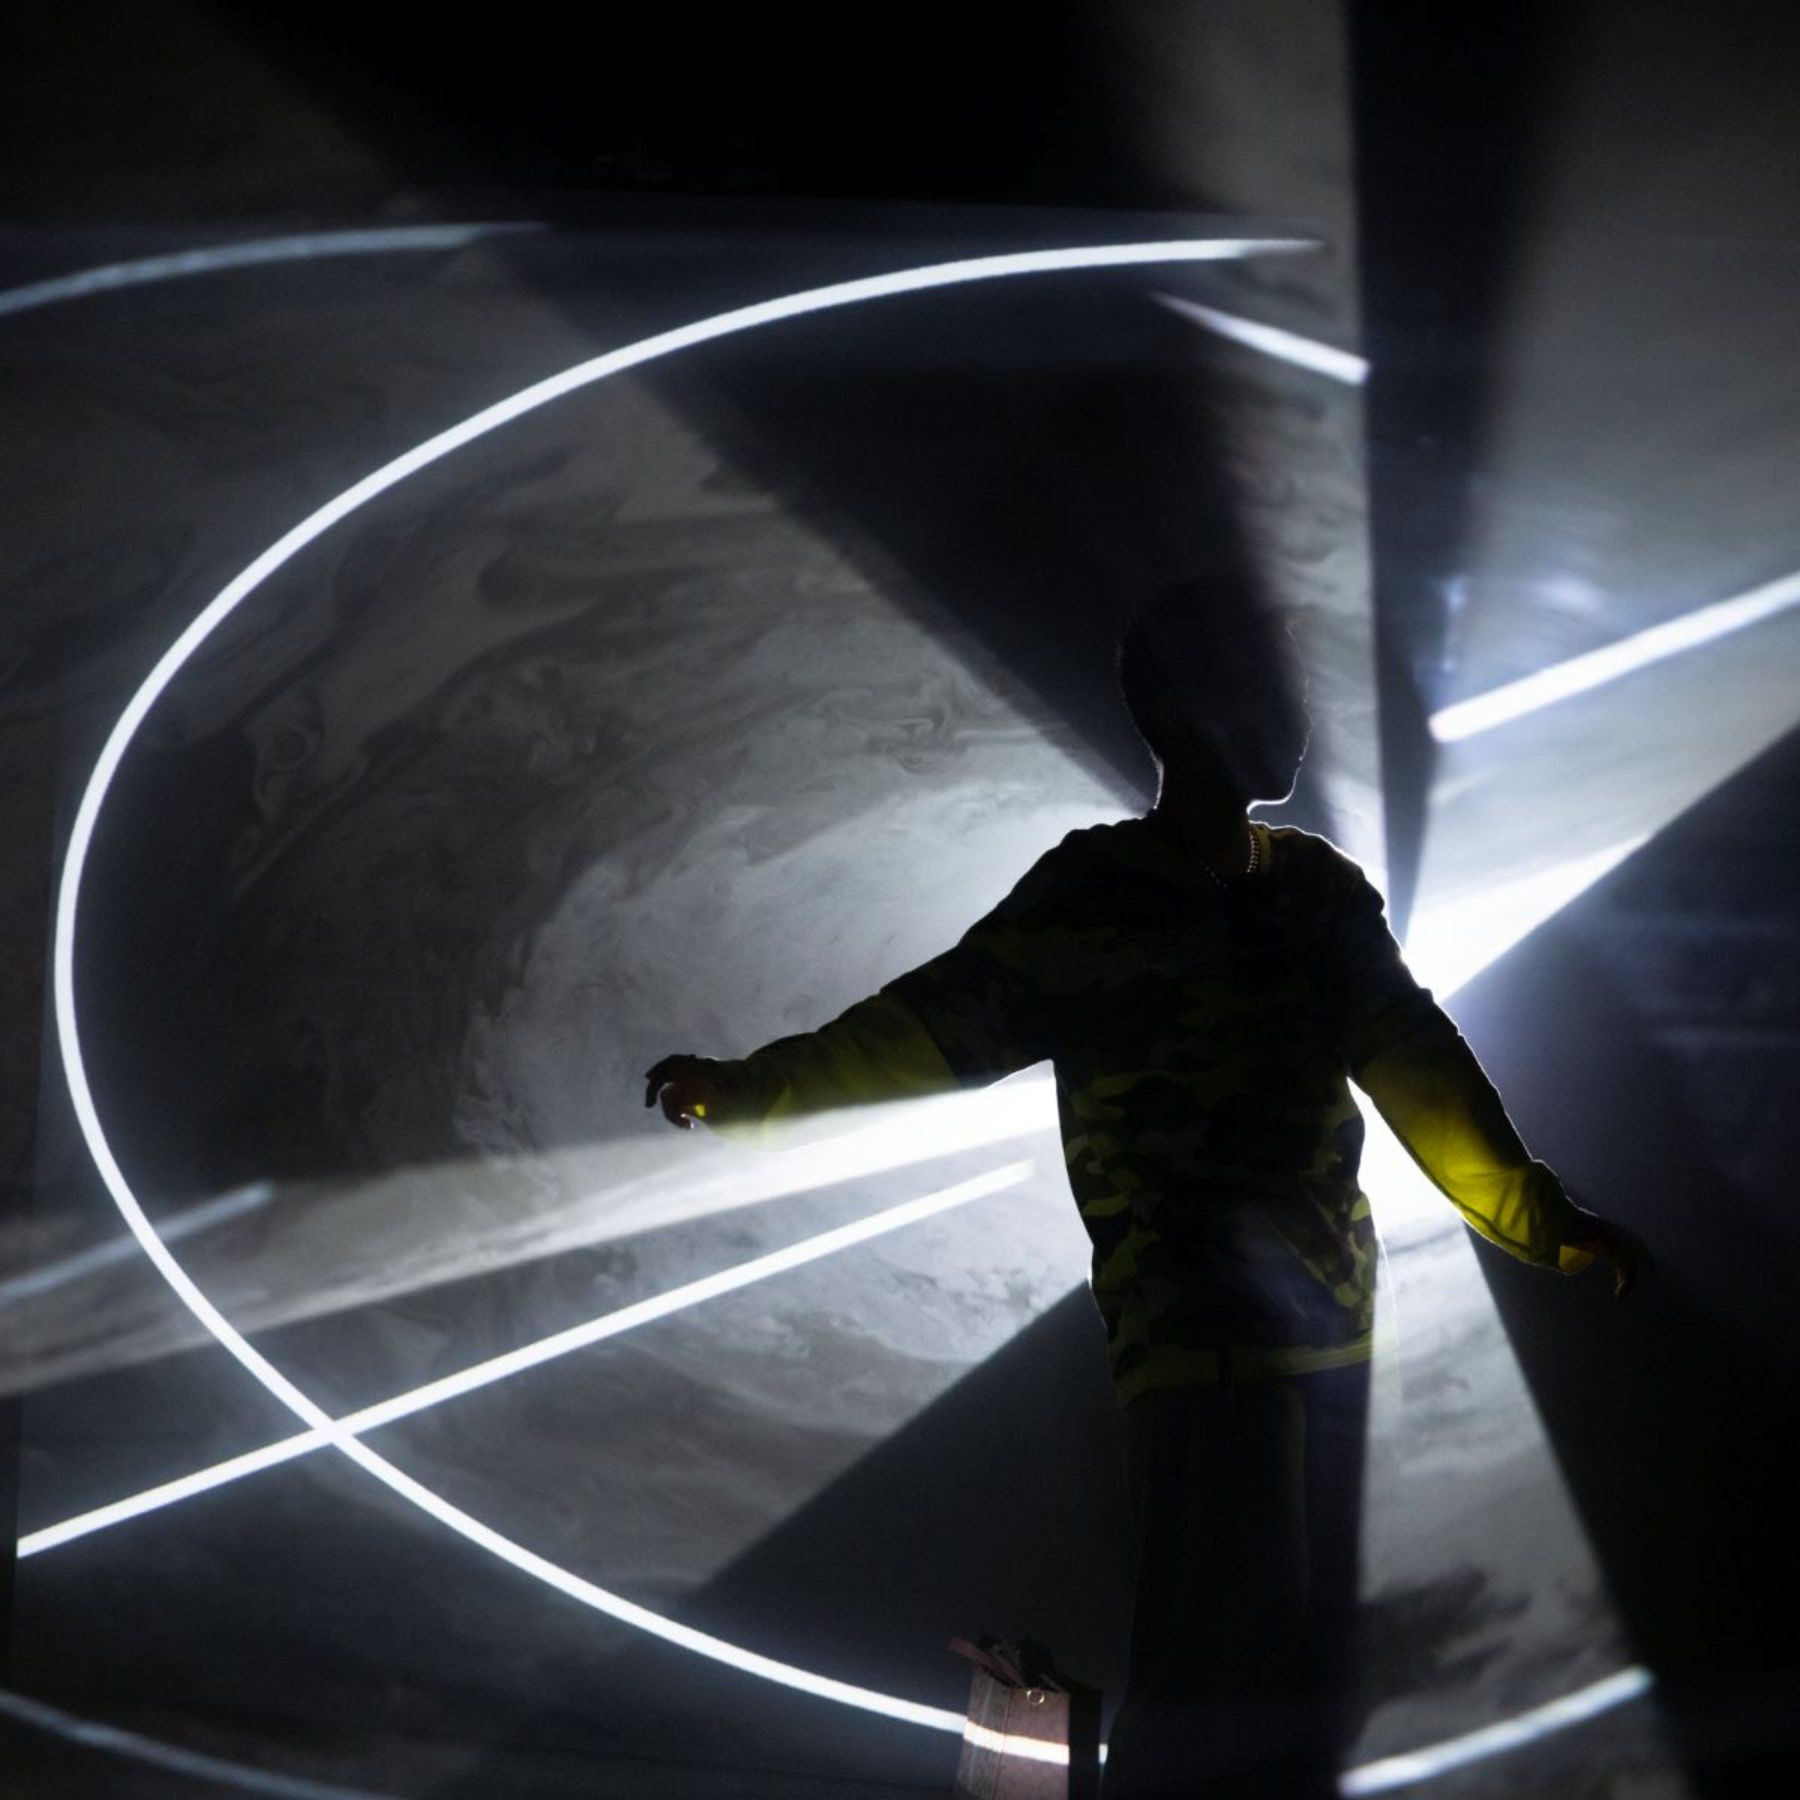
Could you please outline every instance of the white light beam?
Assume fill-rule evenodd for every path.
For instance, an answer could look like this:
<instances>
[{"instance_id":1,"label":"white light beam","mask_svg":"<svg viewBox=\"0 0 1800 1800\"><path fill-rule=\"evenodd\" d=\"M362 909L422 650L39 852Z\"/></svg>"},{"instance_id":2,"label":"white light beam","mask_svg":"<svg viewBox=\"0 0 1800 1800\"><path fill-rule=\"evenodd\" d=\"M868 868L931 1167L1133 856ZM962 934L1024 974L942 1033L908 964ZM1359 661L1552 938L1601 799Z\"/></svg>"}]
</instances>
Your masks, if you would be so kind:
<instances>
[{"instance_id":1,"label":"white light beam","mask_svg":"<svg viewBox=\"0 0 1800 1800\"><path fill-rule=\"evenodd\" d=\"M1339 1793L1351 1798L1388 1791L1442 1775L1450 1770L1539 1741L1551 1734L1585 1722L1648 1692L1653 1684L1649 1670L1633 1665L1580 1689L1511 1717L1441 1743L1380 1759L1346 1772L1339 1780Z\"/></svg>"},{"instance_id":2,"label":"white light beam","mask_svg":"<svg viewBox=\"0 0 1800 1800\"><path fill-rule=\"evenodd\" d=\"M364 1408L336 1421L341 1430L360 1435L691 1307L1024 1182L1035 1170L1031 1161L1019 1161L918 1199L899 1204L742 1264L700 1278L470 1366L425 1385ZM18 1541L18 1555L24 1559L312 1452L332 1440L314 1428L27 1534Z\"/></svg>"},{"instance_id":3,"label":"white light beam","mask_svg":"<svg viewBox=\"0 0 1800 1800\"><path fill-rule=\"evenodd\" d=\"M128 1235L93 1246L0 1282L0 1309L89 1275L135 1255L136 1245ZM267 1204L275 1190L268 1182L258 1182L220 1195L186 1209L162 1224L161 1231L165 1242L180 1241Z\"/></svg>"},{"instance_id":4,"label":"white light beam","mask_svg":"<svg viewBox=\"0 0 1800 1800\"><path fill-rule=\"evenodd\" d=\"M1780 614L1800 601L1800 571L1732 598L1714 603L1442 709L1430 716L1429 729L1440 743L1456 742L1500 726L1581 692L1587 691Z\"/></svg>"},{"instance_id":5,"label":"white light beam","mask_svg":"<svg viewBox=\"0 0 1800 1800\"><path fill-rule=\"evenodd\" d=\"M538 221L422 225L294 235L185 250L88 269L0 291L0 316L16 314L56 303L135 286L265 264L339 256L460 247L481 237L547 229Z\"/></svg>"},{"instance_id":6,"label":"white light beam","mask_svg":"<svg viewBox=\"0 0 1800 1800\"><path fill-rule=\"evenodd\" d=\"M1280 361L1320 374L1347 385L1361 385L1366 381L1369 365L1361 356L1305 337L1285 329L1233 315L1178 296L1160 293L1154 296L1160 303L1218 336L1235 341Z\"/></svg>"}]
</instances>

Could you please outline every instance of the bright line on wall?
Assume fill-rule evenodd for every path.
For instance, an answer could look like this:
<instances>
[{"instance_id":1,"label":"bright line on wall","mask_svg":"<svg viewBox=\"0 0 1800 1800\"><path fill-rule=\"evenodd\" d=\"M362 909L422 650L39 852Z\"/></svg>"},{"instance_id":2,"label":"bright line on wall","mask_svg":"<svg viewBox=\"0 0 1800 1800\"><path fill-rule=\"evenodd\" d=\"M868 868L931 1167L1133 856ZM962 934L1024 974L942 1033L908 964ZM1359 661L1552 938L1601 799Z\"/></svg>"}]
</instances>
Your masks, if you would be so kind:
<instances>
[{"instance_id":1,"label":"bright line on wall","mask_svg":"<svg viewBox=\"0 0 1800 1800\"><path fill-rule=\"evenodd\" d=\"M1339 1781L1339 1793L1352 1797L1388 1791L1443 1774L1452 1769L1536 1742L1553 1733L1587 1721L1650 1690L1653 1682L1649 1671L1634 1665L1592 1684L1520 1714L1442 1743L1378 1760L1345 1773Z\"/></svg>"},{"instance_id":2,"label":"bright line on wall","mask_svg":"<svg viewBox=\"0 0 1800 1800\"><path fill-rule=\"evenodd\" d=\"M1006 1757L1067 1767L1070 1762L1069 1746L1063 1744L1014 1736L970 1720L964 1725L962 1734L966 1742Z\"/></svg>"},{"instance_id":3,"label":"bright line on wall","mask_svg":"<svg viewBox=\"0 0 1800 1800\"><path fill-rule=\"evenodd\" d=\"M460 247L485 236L545 230L540 222L417 225L293 235L180 251L93 268L0 291L0 317L56 303L134 286L264 264L339 256Z\"/></svg>"},{"instance_id":4,"label":"bright line on wall","mask_svg":"<svg viewBox=\"0 0 1800 1800\"><path fill-rule=\"evenodd\" d=\"M1035 1172L1033 1163L1020 1160L926 1196L894 1206L733 1267L700 1278L486 1360L336 1420L341 1430L360 1435L696 1305L1023 1183ZM31 1556L317 1450L331 1441L322 1431L310 1430L34 1532L19 1540L19 1557Z\"/></svg>"},{"instance_id":5,"label":"bright line on wall","mask_svg":"<svg viewBox=\"0 0 1800 1800\"><path fill-rule=\"evenodd\" d=\"M1511 879L1438 897L1412 920L1405 944L1406 962L1418 979L1441 999L1449 997L1634 854L1649 839L1640 834Z\"/></svg>"},{"instance_id":6,"label":"bright line on wall","mask_svg":"<svg viewBox=\"0 0 1800 1800\"><path fill-rule=\"evenodd\" d=\"M1365 383L1369 366L1365 358L1283 329L1227 313L1181 297L1160 293L1154 296L1161 304L1217 335L1244 345L1283 362L1321 374L1350 386Z\"/></svg>"},{"instance_id":7,"label":"bright line on wall","mask_svg":"<svg viewBox=\"0 0 1800 1800\"><path fill-rule=\"evenodd\" d=\"M1340 1774L1337 1789L1347 1800L1406 1787L1495 1755L1518 1749L1590 1720L1651 1691L1653 1679L1648 1670L1634 1664L1607 1677L1514 1716L1448 1740L1382 1758ZM963 1732L965 1739L979 1747L1022 1760L1067 1766L1070 1760L1068 1746L1012 1737L970 1720ZM1108 1746L1100 1745L1099 1760L1104 1765Z\"/></svg>"},{"instance_id":8,"label":"bright line on wall","mask_svg":"<svg viewBox=\"0 0 1800 1800\"><path fill-rule=\"evenodd\" d=\"M1702 608L1433 713L1428 724L1439 742L1455 742L1495 728L1574 695L1594 688L1777 615L1800 602L1800 575L1797 571L1743 594Z\"/></svg>"},{"instance_id":9,"label":"bright line on wall","mask_svg":"<svg viewBox=\"0 0 1800 1800\"><path fill-rule=\"evenodd\" d=\"M57 1261L0 1282L0 1309L79 1279L134 1255L136 1247L128 1235L88 1248ZM175 1242L260 1208L273 1198L274 1190L268 1182L259 1182L229 1191L185 1209L161 1226L164 1241Z\"/></svg>"}]
</instances>

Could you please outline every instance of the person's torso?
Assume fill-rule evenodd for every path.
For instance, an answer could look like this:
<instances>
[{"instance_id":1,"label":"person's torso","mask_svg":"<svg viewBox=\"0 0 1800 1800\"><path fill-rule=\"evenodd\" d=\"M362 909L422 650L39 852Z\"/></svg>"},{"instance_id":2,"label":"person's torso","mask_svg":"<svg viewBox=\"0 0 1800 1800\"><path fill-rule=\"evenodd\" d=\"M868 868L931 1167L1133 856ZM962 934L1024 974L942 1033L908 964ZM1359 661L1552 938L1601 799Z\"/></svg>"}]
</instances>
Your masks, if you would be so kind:
<instances>
[{"instance_id":1,"label":"person's torso","mask_svg":"<svg viewBox=\"0 0 1800 1800\"><path fill-rule=\"evenodd\" d=\"M1331 1345L1368 1331L1376 1252L1372 1218L1356 1179L1364 1130L1345 1075L1333 923L1344 861L1330 845L1301 831L1262 828L1263 867L1222 886L1143 821L1128 820L1071 834L1054 919L1034 933L1069 1181L1093 1245L1093 1289L1119 1356L1148 1351L1158 1344Z\"/></svg>"}]
</instances>

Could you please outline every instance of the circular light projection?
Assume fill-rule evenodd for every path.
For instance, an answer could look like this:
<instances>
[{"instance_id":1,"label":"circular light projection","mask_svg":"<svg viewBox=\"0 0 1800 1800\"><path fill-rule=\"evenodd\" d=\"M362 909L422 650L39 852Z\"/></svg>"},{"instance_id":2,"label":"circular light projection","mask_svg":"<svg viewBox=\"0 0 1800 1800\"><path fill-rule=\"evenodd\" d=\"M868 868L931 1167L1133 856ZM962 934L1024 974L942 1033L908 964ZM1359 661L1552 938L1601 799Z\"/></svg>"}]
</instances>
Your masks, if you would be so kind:
<instances>
[{"instance_id":1,"label":"circular light projection","mask_svg":"<svg viewBox=\"0 0 1800 1800\"><path fill-rule=\"evenodd\" d=\"M57 895L53 959L54 1003L64 1075L82 1136L125 1224L150 1261L209 1334L285 1407L370 1476L456 1533L569 1597L671 1643L782 1684L911 1723L960 1733L963 1715L827 1678L676 1623L547 1560L449 1502L361 1442L251 1345L202 1291L156 1231L112 1152L87 1078L77 1019L73 969L80 886L102 806L127 748L156 700L214 630L264 582L308 544L386 490L468 443L570 392L698 344L813 312L981 280L1064 271L1230 259L1314 248L1314 240L1229 238L1061 248L958 260L823 286L732 310L647 338L578 365L505 399L394 459L316 510L253 561L183 630L135 692L103 746L76 813Z\"/></svg>"},{"instance_id":2,"label":"circular light projection","mask_svg":"<svg viewBox=\"0 0 1800 1800\"><path fill-rule=\"evenodd\" d=\"M676 1623L551 1562L449 1502L367 1446L346 1423L334 1419L249 1343L203 1292L155 1229L112 1152L87 1078L78 1025L74 980L74 947L81 883L102 806L129 744L156 701L214 630L274 573L329 529L388 489L466 444L572 391L701 343L814 312L982 280L1057 272L1230 259L1316 249L1316 239L1226 238L1073 247L963 259L823 286L727 311L647 338L575 366L496 403L384 465L319 508L258 556L179 634L133 695L104 743L77 809L57 893L53 953L54 1007L64 1076L82 1138L131 1236L199 1323L254 1379L326 1442L398 1496L494 1556L584 1605L680 1647L791 1688L917 1725L962 1734L964 1716L824 1676ZM1416 1781L1443 1764L1473 1759L1461 1740L1350 1773L1344 1791L1365 1793ZM1641 1691L1648 1681L1639 1670L1553 1703L1562 1725ZM1527 1729L1507 1736L1508 1744L1537 1734ZM1476 1756L1502 1746L1484 1742Z\"/></svg>"}]
</instances>

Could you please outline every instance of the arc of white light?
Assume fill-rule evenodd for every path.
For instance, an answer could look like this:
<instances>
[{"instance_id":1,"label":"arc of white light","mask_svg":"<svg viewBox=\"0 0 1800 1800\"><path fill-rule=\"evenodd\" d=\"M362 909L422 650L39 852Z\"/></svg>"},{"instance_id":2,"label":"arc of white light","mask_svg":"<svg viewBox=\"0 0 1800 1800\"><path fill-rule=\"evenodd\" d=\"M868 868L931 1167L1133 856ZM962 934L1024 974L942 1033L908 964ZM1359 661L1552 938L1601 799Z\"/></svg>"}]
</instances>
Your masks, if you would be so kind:
<instances>
[{"instance_id":1,"label":"arc of white light","mask_svg":"<svg viewBox=\"0 0 1800 1800\"><path fill-rule=\"evenodd\" d=\"M1299 250L1310 246L1299 240L1233 240L1230 245L1109 246L1097 251L1038 252L976 259L841 284L737 310L627 347L524 391L395 460L303 521L238 577L187 629L154 668L110 734L79 807L58 895L54 968L56 1011L65 1072L84 1139L132 1234L197 1318L260 1382L359 1466L445 1525L568 1596L675 1643L775 1681L906 1721L954 1732L964 1729L963 1717L824 1678L684 1628L621 1599L507 1539L418 1483L355 1440L255 1351L215 1309L154 1232L112 1156L86 1082L73 1008L73 932L80 881L98 812L124 751L149 708L193 651L250 592L307 543L385 488L500 424L579 386L695 343L810 311L963 281L1042 271L1243 254L1255 249ZM1614 1679L1647 1678L1643 1671L1629 1670Z\"/></svg>"},{"instance_id":2,"label":"arc of white light","mask_svg":"<svg viewBox=\"0 0 1800 1800\"><path fill-rule=\"evenodd\" d=\"M1216 335L1244 345L1280 361L1323 375L1346 385L1362 385L1367 379L1369 365L1363 357L1278 327L1225 312L1179 296L1159 293L1155 297L1161 304Z\"/></svg>"},{"instance_id":3,"label":"arc of white light","mask_svg":"<svg viewBox=\"0 0 1800 1800\"><path fill-rule=\"evenodd\" d=\"M335 1421L341 1430L359 1436L597 1343L1024 1182L1035 1171L1031 1161L1018 1161L914 1200L904 1202L733 1267L704 1276L467 1367L432 1382L355 1411ZM313 1428L26 1535L17 1543L20 1558L32 1556L325 1447L332 1439Z\"/></svg>"},{"instance_id":4,"label":"arc of white light","mask_svg":"<svg viewBox=\"0 0 1800 1800\"><path fill-rule=\"evenodd\" d=\"M1743 594L1711 604L1435 712L1428 724L1438 742L1453 743L1505 724L1581 692L1589 690L1772 617L1800 603L1800 571L1776 579Z\"/></svg>"},{"instance_id":5,"label":"arc of white light","mask_svg":"<svg viewBox=\"0 0 1800 1800\"><path fill-rule=\"evenodd\" d=\"M344 1430L257 1352L214 1307L155 1232L113 1157L86 1080L73 1005L73 937L79 886L101 805L129 742L156 699L202 642L258 585L314 538L380 492L485 432L582 385L709 339L825 308L975 280L1049 271L1215 258L1313 247L1311 241L1270 239L1111 246L977 258L838 284L735 310L625 347L514 395L391 462L311 515L256 560L205 609L159 660L109 735L78 808L58 894L53 969L56 1011L65 1076L83 1138L133 1237L197 1319L256 1379L336 1448L403 1498L495 1556L578 1601L671 1642L772 1681L901 1720L951 1732L964 1730L964 1717L816 1675L682 1626L628 1602L510 1540L406 1475ZM1612 1681L1649 1680L1644 1670L1626 1670Z\"/></svg>"},{"instance_id":6,"label":"arc of white light","mask_svg":"<svg viewBox=\"0 0 1800 1800\"><path fill-rule=\"evenodd\" d=\"M1345 1773L1340 1779L1339 1792L1350 1797L1384 1792L1438 1776L1450 1770L1537 1741L1553 1733L1584 1722L1649 1691L1653 1683L1649 1671L1634 1665L1510 1718L1418 1750L1385 1757Z\"/></svg>"},{"instance_id":7,"label":"arc of white light","mask_svg":"<svg viewBox=\"0 0 1800 1800\"><path fill-rule=\"evenodd\" d=\"M1649 1690L1648 1672L1633 1666L1504 1722L1409 1752L1382 1758L1339 1776L1339 1792L1349 1799L1404 1787L1590 1719ZM103 1753L110 1753L291 1800L384 1800L379 1796L250 1768L165 1743L97 1721L77 1717L23 1695L0 1689L0 1712ZM1011 1737L969 1719L961 1732L966 1741L1008 1757L1067 1765L1067 1747Z\"/></svg>"},{"instance_id":8,"label":"arc of white light","mask_svg":"<svg viewBox=\"0 0 1800 1800\"><path fill-rule=\"evenodd\" d=\"M501 425L580 387L702 342L829 308L987 279L1049 272L1213 259L1314 247L1311 239L1228 239L1111 245L1004 254L949 262L824 286L729 311L625 346L525 389L394 459L311 514L250 564L190 623L153 667L109 733L77 808L57 894L52 981L61 1058L78 1126L116 1207L153 1265L202 1325L262 1386L366 1473L458 1534L569 1597L660 1638L766 1679L904 1721L960 1733L963 1716L823 1677L675 1623L575 1575L506 1537L410 1477L342 1427L248 1342L208 1298L157 1234L112 1153L87 1079L74 1004L74 941L80 885L102 805L126 749L153 704L200 645L245 598L311 541L389 487Z\"/></svg>"},{"instance_id":9,"label":"arc of white light","mask_svg":"<svg viewBox=\"0 0 1800 1800\"><path fill-rule=\"evenodd\" d=\"M539 221L433 224L301 234L194 248L90 268L0 291L0 316L13 315L44 306L129 287L271 263L341 256L460 247L483 237L548 229Z\"/></svg>"}]
</instances>

